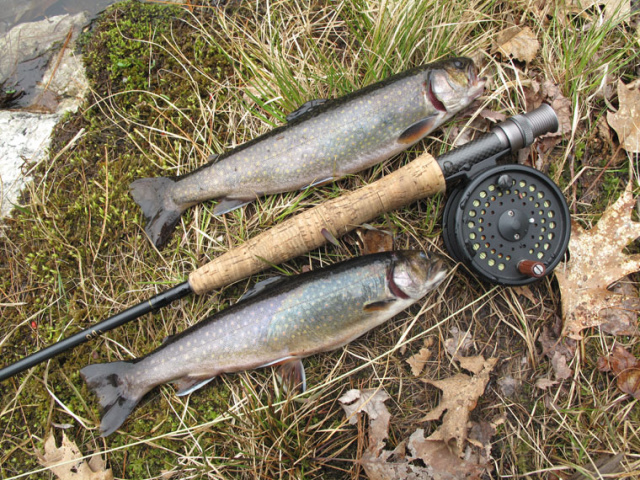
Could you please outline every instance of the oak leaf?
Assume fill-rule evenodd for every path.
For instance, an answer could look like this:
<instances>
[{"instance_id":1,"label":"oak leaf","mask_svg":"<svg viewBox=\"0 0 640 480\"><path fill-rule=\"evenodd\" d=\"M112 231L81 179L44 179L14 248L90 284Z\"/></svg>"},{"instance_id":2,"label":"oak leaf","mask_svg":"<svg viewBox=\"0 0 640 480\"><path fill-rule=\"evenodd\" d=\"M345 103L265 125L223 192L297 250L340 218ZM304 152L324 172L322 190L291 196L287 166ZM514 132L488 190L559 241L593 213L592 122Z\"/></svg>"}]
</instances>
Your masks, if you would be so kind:
<instances>
[{"instance_id":1,"label":"oak leaf","mask_svg":"<svg viewBox=\"0 0 640 480\"><path fill-rule=\"evenodd\" d=\"M419 376L424 367L431 357L433 353L431 348L434 344L434 340L432 336L424 340L424 347L416 354L412 356L406 360L411 367L413 376Z\"/></svg>"},{"instance_id":2,"label":"oak leaf","mask_svg":"<svg viewBox=\"0 0 640 480\"><path fill-rule=\"evenodd\" d=\"M358 228L357 233L362 243L362 254L364 255L389 251L393 251L394 235L390 232L377 229L366 225L364 228Z\"/></svg>"},{"instance_id":3,"label":"oak leaf","mask_svg":"<svg viewBox=\"0 0 640 480\"><path fill-rule=\"evenodd\" d=\"M619 105L618 112L607 112L607 120L609 124L616 132L623 148L630 153L640 153L640 81L636 81L625 86L619 79L617 87Z\"/></svg>"},{"instance_id":4,"label":"oak leaf","mask_svg":"<svg viewBox=\"0 0 640 480\"><path fill-rule=\"evenodd\" d=\"M475 408L478 398L483 394L489 379L490 373L498 362L497 357L486 360L481 356L459 358L458 360L463 368L476 374L472 377L462 372L452 377L442 380L433 380L425 379L424 381L442 390L443 394L440 404L423 418L423 422L437 420L442 416L442 425L427 439L443 441L450 449L458 454L462 454L467 436L467 427L471 411Z\"/></svg>"},{"instance_id":5,"label":"oak leaf","mask_svg":"<svg viewBox=\"0 0 640 480\"><path fill-rule=\"evenodd\" d=\"M44 445L44 453L38 453L39 460L44 467L49 469L61 480L113 480L113 474L111 469L106 469L105 463L100 456L94 456L87 462L77 446L73 441L69 440L64 431L60 447L56 447L56 442L53 434L50 434Z\"/></svg>"},{"instance_id":6,"label":"oak leaf","mask_svg":"<svg viewBox=\"0 0 640 480\"><path fill-rule=\"evenodd\" d=\"M600 357L597 364L600 371L605 372L611 372L617 376L617 384L619 389L623 392L632 395L635 399L640 399L640 361L634 356L622 347L617 345L609 357Z\"/></svg>"},{"instance_id":7,"label":"oak leaf","mask_svg":"<svg viewBox=\"0 0 640 480\"><path fill-rule=\"evenodd\" d=\"M540 45L533 31L528 27L522 28L518 26L514 26L506 29L498 33L492 49L492 53L498 52L505 57L512 57L518 60L524 61L528 63L532 61L537 55Z\"/></svg>"},{"instance_id":8,"label":"oak leaf","mask_svg":"<svg viewBox=\"0 0 640 480\"><path fill-rule=\"evenodd\" d=\"M560 286L564 322L563 335L578 339L582 338L580 332L584 329L598 326L608 320L600 314L605 309L627 308L622 303L627 299L625 295L608 290L608 287L626 275L640 270L640 254L625 255L624 250L630 242L640 237L640 223L633 221L631 215L635 202L630 183L618 200L605 211L597 225L587 231L572 221L572 232L569 244L570 260L559 266L554 270Z\"/></svg>"},{"instance_id":9,"label":"oak leaf","mask_svg":"<svg viewBox=\"0 0 640 480\"><path fill-rule=\"evenodd\" d=\"M464 459L451 452L444 441L425 439L423 429L418 429L406 440L401 441L394 450L383 450L385 440L388 438L388 431L390 415L384 403L390 397L382 390L351 390L338 400L342 403L350 423L355 423L359 414L367 413L369 420L369 439L368 446L359 461L370 480L480 480L483 472L490 467L489 460L491 445L491 437L495 431L495 425L474 424L469 435L471 443L466 446Z\"/></svg>"}]
</instances>

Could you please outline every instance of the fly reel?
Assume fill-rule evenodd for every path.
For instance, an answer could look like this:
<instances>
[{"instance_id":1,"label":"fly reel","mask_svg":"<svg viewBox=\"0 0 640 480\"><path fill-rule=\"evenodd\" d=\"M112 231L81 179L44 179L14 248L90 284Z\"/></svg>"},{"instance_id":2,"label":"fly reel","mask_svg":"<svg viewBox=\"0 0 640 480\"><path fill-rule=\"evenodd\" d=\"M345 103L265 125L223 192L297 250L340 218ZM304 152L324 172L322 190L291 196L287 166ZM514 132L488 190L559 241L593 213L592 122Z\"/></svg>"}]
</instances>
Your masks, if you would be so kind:
<instances>
[{"instance_id":1,"label":"fly reel","mask_svg":"<svg viewBox=\"0 0 640 480\"><path fill-rule=\"evenodd\" d=\"M453 191L449 197L444 210L443 239L447 250L454 259L465 264L482 279L504 285L522 285L531 283L551 272L562 259L566 251L570 235L570 214L562 192L552 180L536 169L518 165L501 165L484 170Z\"/></svg>"}]
</instances>

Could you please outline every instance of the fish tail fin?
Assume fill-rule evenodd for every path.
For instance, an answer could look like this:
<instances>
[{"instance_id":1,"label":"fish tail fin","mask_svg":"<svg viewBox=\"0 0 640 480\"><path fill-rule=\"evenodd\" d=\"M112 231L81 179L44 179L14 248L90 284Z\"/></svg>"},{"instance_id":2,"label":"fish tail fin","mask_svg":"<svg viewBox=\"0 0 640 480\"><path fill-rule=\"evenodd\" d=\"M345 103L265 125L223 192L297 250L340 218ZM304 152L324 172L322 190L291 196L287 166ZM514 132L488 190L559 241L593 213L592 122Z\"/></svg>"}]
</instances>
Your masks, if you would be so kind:
<instances>
[{"instance_id":1,"label":"fish tail fin","mask_svg":"<svg viewBox=\"0 0 640 480\"><path fill-rule=\"evenodd\" d=\"M115 431L125 420L142 398L151 388L141 388L131 384L128 380L134 372L134 363L121 361L117 362L88 365L82 369L80 373L90 389L96 394L103 410L100 428L102 437L106 437Z\"/></svg>"},{"instance_id":2,"label":"fish tail fin","mask_svg":"<svg viewBox=\"0 0 640 480\"><path fill-rule=\"evenodd\" d=\"M186 208L179 205L172 201L167 193L175 181L170 178L162 177L138 179L130 184L130 192L134 200L141 208L145 217L145 230L147 234L156 247L160 248L165 245L179 220L182 213Z\"/></svg>"}]
</instances>

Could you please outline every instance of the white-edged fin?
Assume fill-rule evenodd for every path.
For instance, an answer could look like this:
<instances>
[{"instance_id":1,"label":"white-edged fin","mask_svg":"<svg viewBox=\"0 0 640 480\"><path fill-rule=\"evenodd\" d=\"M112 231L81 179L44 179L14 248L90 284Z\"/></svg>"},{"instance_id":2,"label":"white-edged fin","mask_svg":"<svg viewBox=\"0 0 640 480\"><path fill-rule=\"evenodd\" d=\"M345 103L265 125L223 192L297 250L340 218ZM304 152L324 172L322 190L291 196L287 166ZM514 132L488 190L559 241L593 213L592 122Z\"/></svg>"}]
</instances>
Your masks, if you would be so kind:
<instances>
[{"instance_id":1,"label":"white-edged fin","mask_svg":"<svg viewBox=\"0 0 640 480\"><path fill-rule=\"evenodd\" d=\"M188 376L177 380L175 383L178 389L176 393L177 396L185 396L200 388L208 383L216 377L202 378L204 377L192 377Z\"/></svg>"},{"instance_id":2,"label":"white-edged fin","mask_svg":"<svg viewBox=\"0 0 640 480\"><path fill-rule=\"evenodd\" d=\"M306 391L306 376L303 364L299 357L294 357L288 360L287 360L280 364L278 369L277 374L285 390L293 389L294 390L299 389L302 393Z\"/></svg>"},{"instance_id":3,"label":"white-edged fin","mask_svg":"<svg viewBox=\"0 0 640 480\"><path fill-rule=\"evenodd\" d=\"M253 297L262 292L266 289L287 279L287 276L276 276L263 280L259 282L254 285L241 296L236 303L246 300Z\"/></svg>"},{"instance_id":4,"label":"white-edged fin","mask_svg":"<svg viewBox=\"0 0 640 480\"><path fill-rule=\"evenodd\" d=\"M249 203L255 199L232 199L222 198L216 206L213 211L213 215L221 215L229 212L239 208Z\"/></svg>"},{"instance_id":5,"label":"white-edged fin","mask_svg":"<svg viewBox=\"0 0 640 480\"><path fill-rule=\"evenodd\" d=\"M398 143L408 144L412 144L420 140L434 129L439 118L439 114L434 114L420 120L409 127L402 133L398 139Z\"/></svg>"},{"instance_id":6,"label":"white-edged fin","mask_svg":"<svg viewBox=\"0 0 640 480\"><path fill-rule=\"evenodd\" d=\"M336 179L333 177L328 177L323 179L315 181L305 187L301 188L301 190L304 190L312 187L325 185L333 182Z\"/></svg>"}]
</instances>

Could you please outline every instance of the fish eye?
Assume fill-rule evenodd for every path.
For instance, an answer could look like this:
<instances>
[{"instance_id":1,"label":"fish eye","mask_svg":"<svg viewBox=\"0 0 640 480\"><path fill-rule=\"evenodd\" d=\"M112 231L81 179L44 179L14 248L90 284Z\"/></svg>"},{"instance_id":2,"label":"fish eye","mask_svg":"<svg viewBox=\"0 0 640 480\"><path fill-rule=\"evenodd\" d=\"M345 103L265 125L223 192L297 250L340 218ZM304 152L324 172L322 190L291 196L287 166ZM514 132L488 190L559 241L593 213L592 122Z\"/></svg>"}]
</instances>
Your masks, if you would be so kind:
<instances>
[{"instance_id":1,"label":"fish eye","mask_svg":"<svg viewBox=\"0 0 640 480\"><path fill-rule=\"evenodd\" d=\"M420 253L419 251L419 256L424 259L427 259L428 258L426 254L426 253L421 251Z\"/></svg>"},{"instance_id":2,"label":"fish eye","mask_svg":"<svg viewBox=\"0 0 640 480\"><path fill-rule=\"evenodd\" d=\"M464 66L463 62L459 59L455 59L453 62L454 67L460 69L462 69Z\"/></svg>"}]
</instances>

